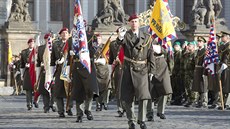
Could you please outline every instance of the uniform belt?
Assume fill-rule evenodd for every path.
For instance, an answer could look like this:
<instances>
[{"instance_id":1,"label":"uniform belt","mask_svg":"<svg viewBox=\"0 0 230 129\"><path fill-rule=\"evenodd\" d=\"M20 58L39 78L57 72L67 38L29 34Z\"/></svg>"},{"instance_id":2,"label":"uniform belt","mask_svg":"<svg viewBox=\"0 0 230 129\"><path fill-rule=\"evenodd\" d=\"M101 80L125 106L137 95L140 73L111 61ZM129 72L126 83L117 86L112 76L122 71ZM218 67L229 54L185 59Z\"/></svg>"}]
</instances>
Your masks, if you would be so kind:
<instances>
[{"instance_id":1,"label":"uniform belt","mask_svg":"<svg viewBox=\"0 0 230 129\"><path fill-rule=\"evenodd\" d=\"M132 63L142 64L146 64L147 61L146 60L142 61L136 60L131 59L125 56L124 55L124 59Z\"/></svg>"}]
</instances>

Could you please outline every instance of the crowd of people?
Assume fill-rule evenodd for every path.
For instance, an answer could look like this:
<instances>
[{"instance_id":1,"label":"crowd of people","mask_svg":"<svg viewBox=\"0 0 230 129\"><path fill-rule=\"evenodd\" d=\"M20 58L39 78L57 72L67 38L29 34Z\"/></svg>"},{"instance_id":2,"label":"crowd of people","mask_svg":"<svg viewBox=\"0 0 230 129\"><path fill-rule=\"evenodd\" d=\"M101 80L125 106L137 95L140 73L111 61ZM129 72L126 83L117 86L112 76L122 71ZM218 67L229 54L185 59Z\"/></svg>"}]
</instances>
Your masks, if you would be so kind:
<instances>
[{"instance_id":1,"label":"crowd of people","mask_svg":"<svg viewBox=\"0 0 230 129\"><path fill-rule=\"evenodd\" d=\"M220 98L220 91L223 91L224 101L224 108L228 110L230 109L227 99L230 91L229 79L229 48L230 34L226 32L222 32L217 41L220 63L215 65L216 72L214 76L207 72L204 65L204 58L207 52L205 47L207 43L206 39L202 36L198 36L197 40L189 42L182 39L178 39L173 43L174 53L173 58L168 54L166 50L147 33L139 30L139 21L137 15L131 15L128 20L131 29L127 30L124 26L117 29L117 36L116 40L111 42L109 48L109 53L105 57L101 54L104 46L101 34L95 34L91 31L87 31L88 46L90 54L91 72L89 73L85 66L83 66L80 60L80 56L75 53L72 47L72 39L68 29L64 27L59 31L60 39L53 40L50 58L50 68L52 80L50 93L45 86L46 75L47 69L44 68L44 56L46 45L52 36L49 32L44 36L45 44L37 47L36 68L36 82L37 86L36 91L31 82L29 68L29 59L31 52L34 47L34 39L28 39L28 49L22 50L20 57L15 60L12 65L12 71L17 83L16 86L23 85L23 88L26 92L27 109L31 111L33 106L38 107L39 94L43 97L43 105L44 113L48 113L51 108L55 113L56 109L60 117L65 117L65 112L72 117L72 109L75 101L77 118L76 122L82 122L84 113L89 121L94 119L91 109L93 100L96 100L96 111L109 110L109 99L111 95L116 99L118 116L123 117L125 112L128 119L128 124L130 129L134 129L137 121L141 129L147 129L145 122L147 118L148 121L154 121L154 107L157 103L157 116L162 119L166 119L165 113L165 107L167 104L178 105L182 105L186 107L209 108L214 108L221 109ZM67 81L61 79L63 64L67 64L65 68L66 69ZM138 103L138 118L134 112L134 105ZM223 90L220 90L220 79L222 83ZM65 50L67 50L67 56L65 56ZM31 98L34 93L34 100ZM65 104L64 98L67 99ZM18 92L22 91L22 87Z\"/></svg>"}]
</instances>

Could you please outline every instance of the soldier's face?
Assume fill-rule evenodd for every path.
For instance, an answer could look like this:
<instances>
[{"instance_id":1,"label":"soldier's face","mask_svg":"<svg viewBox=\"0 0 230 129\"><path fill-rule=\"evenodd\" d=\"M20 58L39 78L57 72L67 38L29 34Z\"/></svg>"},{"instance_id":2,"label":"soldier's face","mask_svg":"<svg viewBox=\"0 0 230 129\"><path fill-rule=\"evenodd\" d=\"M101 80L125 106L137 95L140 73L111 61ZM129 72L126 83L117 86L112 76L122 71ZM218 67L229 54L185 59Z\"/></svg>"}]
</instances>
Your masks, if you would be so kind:
<instances>
[{"instance_id":1,"label":"soldier's face","mask_svg":"<svg viewBox=\"0 0 230 129\"><path fill-rule=\"evenodd\" d=\"M137 19L134 19L129 22L132 30L138 30L139 26L139 19L135 18Z\"/></svg>"},{"instance_id":2,"label":"soldier's face","mask_svg":"<svg viewBox=\"0 0 230 129\"><path fill-rule=\"evenodd\" d=\"M102 42L102 37L101 36L97 36L97 41L99 46Z\"/></svg>"},{"instance_id":3,"label":"soldier's face","mask_svg":"<svg viewBox=\"0 0 230 129\"><path fill-rule=\"evenodd\" d=\"M179 45L175 45L174 48L175 51L179 51L180 50L180 46Z\"/></svg>"},{"instance_id":4,"label":"soldier's face","mask_svg":"<svg viewBox=\"0 0 230 129\"><path fill-rule=\"evenodd\" d=\"M195 48L195 46L190 44L189 46L188 44L188 49L189 51L193 51Z\"/></svg>"},{"instance_id":5,"label":"soldier's face","mask_svg":"<svg viewBox=\"0 0 230 129\"><path fill-rule=\"evenodd\" d=\"M68 31L63 31L60 36L61 36L62 40L67 40L69 38L69 34Z\"/></svg>"},{"instance_id":6,"label":"soldier's face","mask_svg":"<svg viewBox=\"0 0 230 129\"><path fill-rule=\"evenodd\" d=\"M28 44L29 48L33 48L34 46L34 41L33 41L29 43Z\"/></svg>"},{"instance_id":7,"label":"soldier's face","mask_svg":"<svg viewBox=\"0 0 230 129\"><path fill-rule=\"evenodd\" d=\"M227 35L223 35L221 39L221 41L226 42L224 43L228 42L229 38L229 36Z\"/></svg>"},{"instance_id":8,"label":"soldier's face","mask_svg":"<svg viewBox=\"0 0 230 129\"><path fill-rule=\"evenodd\" d=\"M202 41L198 41L198 47L203 47L204 46L204 42Z\"/></svg>"}]
</instances>

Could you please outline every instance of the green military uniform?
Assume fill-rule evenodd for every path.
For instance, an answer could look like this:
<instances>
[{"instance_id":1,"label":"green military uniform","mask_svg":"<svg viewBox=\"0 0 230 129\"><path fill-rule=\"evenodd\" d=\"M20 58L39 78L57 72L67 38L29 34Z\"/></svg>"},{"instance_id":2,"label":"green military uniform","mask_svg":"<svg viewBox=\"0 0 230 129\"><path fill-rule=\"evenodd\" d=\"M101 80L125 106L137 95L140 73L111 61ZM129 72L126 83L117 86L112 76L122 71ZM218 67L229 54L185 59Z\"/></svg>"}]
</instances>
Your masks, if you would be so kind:
<instances>
[{"instance_id":1,"label":"green military uniform","mask_svg":"<svg viewBox=\"0 0 230 129\"><path fill-rule=\"evenodd\" d=\"M184 76L184 81L185 91L187 99L187 104L184 106L189 106L193 103L195 102L196 98L196 93L192 91L193 80L194 76L195 64L195 51L191 52L189 52L185 53L183 62ZM189 44L191 44L195 45L195 44L190 42Z\"/></svg>"}]
</instances>

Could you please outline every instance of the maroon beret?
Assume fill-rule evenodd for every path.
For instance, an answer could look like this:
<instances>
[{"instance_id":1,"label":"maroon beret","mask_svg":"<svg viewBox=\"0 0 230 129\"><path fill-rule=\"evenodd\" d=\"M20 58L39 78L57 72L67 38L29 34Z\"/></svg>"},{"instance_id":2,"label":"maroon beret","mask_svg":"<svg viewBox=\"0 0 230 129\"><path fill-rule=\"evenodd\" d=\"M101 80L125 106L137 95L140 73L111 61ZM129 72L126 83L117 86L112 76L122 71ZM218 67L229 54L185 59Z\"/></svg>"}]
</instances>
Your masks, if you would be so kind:
<instances>
[{"instance_id":1,"label":"maroon beret","mask_svg":"<svg viewBox=\"0 0 230 129\"><path fill-rule=\"evenodd\" d=\"M101 37L101 35L102 34L98 33L94 35L97 37Z\"/></svg>"},{"instance_id":2,"label":"maroon beret","mask_svg":"<svg viewBox=\"0 0 230 129\"><path fill-rule=\"evenodd\" d=\"M138 15L136 14L134 14L130 16L128 20L129 22L134 19L137 19L138 17Z\"/></svg>"},{"instance_id":3,"label":"maroon beret","mask_svg":"<svg viewBox=\"0 0 230 129\"><path fill-rule=\"evenodd\" d=\"M29 44L30 43L34 41L34 39L32 38L30 38L27 43Z\"/></svg>"},{"instance_id":4,"label":"maroon beret","mask_svg":"<svg viewBox=\"0 0 230 129\"><path fill-rule=\"evenodd\" d=\"M49 39L47 38L52 36L50 35L52 34L48 33L44 35L44 39Z\"/></svg>"},{"instance_id":5,"label":"maroon beret","mask_svg":"<svg viewBox=\"0 0 230 129\"><path fill-rule=\"evenodd\" d=\"M68 31L68 28L65 27L63 28L59 31L59 35L60 34L64 31Z\"/></svg>"}]
</instances>

